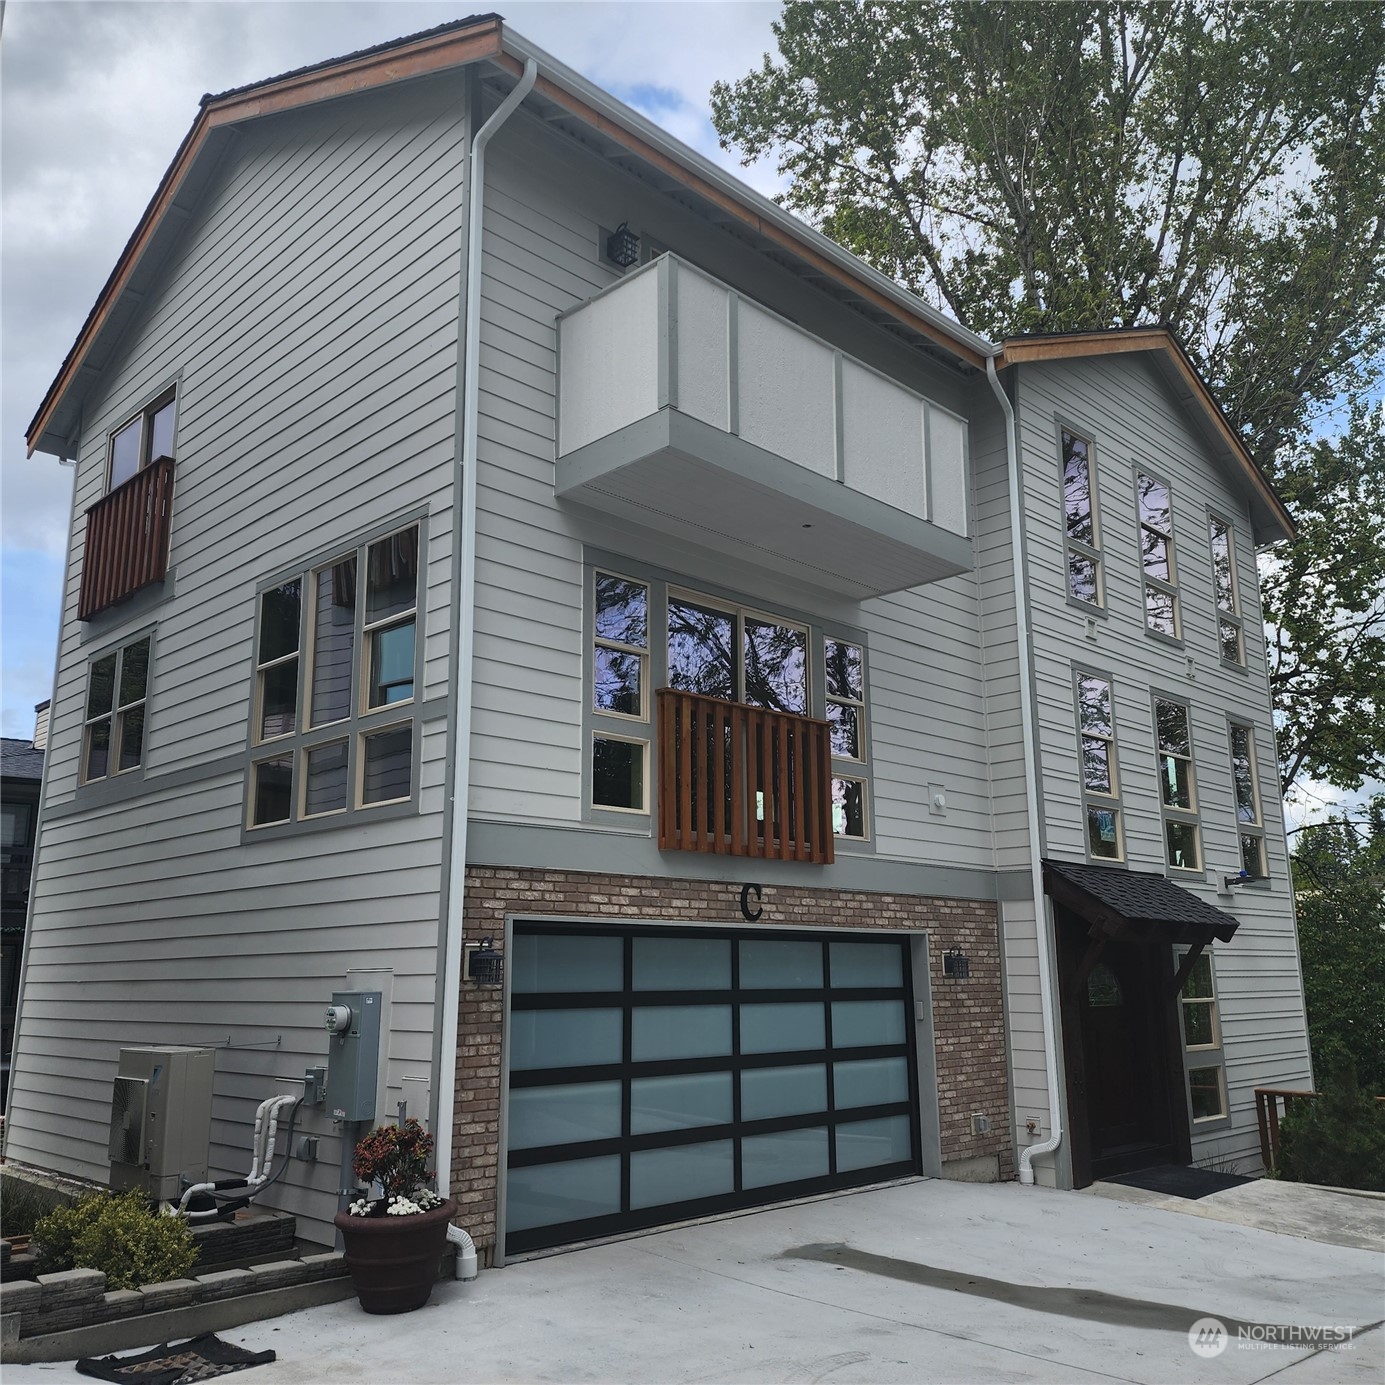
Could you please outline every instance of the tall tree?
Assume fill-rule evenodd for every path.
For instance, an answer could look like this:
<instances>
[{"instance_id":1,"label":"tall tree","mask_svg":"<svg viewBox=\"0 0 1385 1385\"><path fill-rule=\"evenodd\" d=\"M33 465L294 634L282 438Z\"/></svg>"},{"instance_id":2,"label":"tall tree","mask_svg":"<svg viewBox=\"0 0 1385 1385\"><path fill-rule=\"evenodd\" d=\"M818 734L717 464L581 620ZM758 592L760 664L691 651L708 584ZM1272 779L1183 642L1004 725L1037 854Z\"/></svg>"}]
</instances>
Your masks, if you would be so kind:
<instances>
[{"instance_id":1,"label":"tall tree","mask_svg":"<svg viewBox=\"0 0 1385 1385\"><path fill-rule=\"evenodd\" d=\"M1367 714L1385 712L1379 670L1366 667L1366 637L1385 634L1369 564L1320 540L1347 491L1304 484L1304 468L1325 457L1317 423L1324 410L1378 378L1385 347L1385 5L1347 3L1232 4L1230 0L899 3L803 3L788 3L774 28L779 53L741 81L713 88L713 119L726 148L739 147L748 161L774 153L789 184L783 202L898 281L990 337L1167 322L1185 343L1251 450L1281 483L1305 528L1306 564L1330 596L1309 609L1286 581L1267 590L1267 621L1291 627L1279 646L1301 652L1276 665L1276 698L1293 750L1284 768L1350 786L1380 769L1380 747L1349 736L1332 711L1365 697ZM1340 696L1308 696L1318 653L1348 668ZM1380 417L1362 409L1355 443L1338 447L1345 465L1371 452L1366 439Z\"/></svg>"}]
</instances>

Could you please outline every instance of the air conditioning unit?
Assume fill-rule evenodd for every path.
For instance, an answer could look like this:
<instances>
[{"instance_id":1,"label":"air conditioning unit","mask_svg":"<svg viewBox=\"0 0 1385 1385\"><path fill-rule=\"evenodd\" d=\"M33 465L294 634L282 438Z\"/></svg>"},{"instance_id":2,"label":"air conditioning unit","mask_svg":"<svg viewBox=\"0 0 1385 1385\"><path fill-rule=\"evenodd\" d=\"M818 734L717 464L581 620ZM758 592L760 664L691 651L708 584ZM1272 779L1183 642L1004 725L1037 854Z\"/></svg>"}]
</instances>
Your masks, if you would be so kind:
<instances>
[{"instance_id":1,"label":"air conditioning unit","mask_svg":"<svg viewBox=\"0 0 1385 1385\"><path fill-rule=\"evenodd\" d=\"M138 1189L155 1200L177 1200L186 1183L206 1181L215 1054L213 1049L182 1046L143 1046L121 1049L113 1088L108 1153L111 1163L110 1187L117 1190Z\"/></svg>"}]
</instances>

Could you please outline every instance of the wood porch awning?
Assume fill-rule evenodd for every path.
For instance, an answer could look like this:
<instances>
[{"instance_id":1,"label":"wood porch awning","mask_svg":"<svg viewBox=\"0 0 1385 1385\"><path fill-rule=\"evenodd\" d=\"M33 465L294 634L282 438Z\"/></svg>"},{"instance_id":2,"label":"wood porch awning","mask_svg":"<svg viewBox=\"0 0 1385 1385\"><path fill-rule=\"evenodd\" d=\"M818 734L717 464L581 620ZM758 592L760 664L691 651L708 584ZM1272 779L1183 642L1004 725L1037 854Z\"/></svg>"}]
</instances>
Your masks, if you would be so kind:
<instances>
[{"instance_id":1,"label":"wood porch awning","mask_svg":"<svg viewBox=\"0 0 1385 1385\"><path fill-rule=\"evenodd\" d=\"M1237 920L1162 875L1048 860L1042 861L1046 894L1091 925L1092 938L1138 943L1159 942L1203 948L1215 941L1230 942L1238 926Z\"/></svg>"}]
</instances>

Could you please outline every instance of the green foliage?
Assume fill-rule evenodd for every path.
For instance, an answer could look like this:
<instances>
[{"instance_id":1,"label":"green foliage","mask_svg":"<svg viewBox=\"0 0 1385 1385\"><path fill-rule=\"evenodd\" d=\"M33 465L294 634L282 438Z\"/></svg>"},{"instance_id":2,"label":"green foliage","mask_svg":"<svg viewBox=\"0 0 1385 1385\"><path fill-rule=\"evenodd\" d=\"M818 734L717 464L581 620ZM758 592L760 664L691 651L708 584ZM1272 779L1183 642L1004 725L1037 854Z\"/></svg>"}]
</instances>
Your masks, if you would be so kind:
<instances>
[{"instance_id":1,"label":"green foliage","mask_svg":"<svg viewBox=\"0 0 1385 1385\"><path fill-rule=\"evenodd\" d=\"M1353 1060L1340 1046L1331 1046L1324 1060L1316 1099L1292 1102L1280 1127L1279 1173L1284 1179L1341 1187L1385 1192L1385 1106L1359 1087Z\"/></svg>"},{"instance_id":2,"label":"green foliage","mask_svg":"<svg viewBox=\"0 0 1385 1385\"><path fill-rule=\"evenodd\" d=\"M1218 0L1071 0L1067 2L803 0L786 4L774 30L779 51L741 81L713 88L713 119L725 148L738 147L748 160L773 154L789 185L782 201L893 278L990 338L1166 323L1181 337L1241 436L1282 487L1305 536L1271 575L1265 619L1278 630L1274 692L1285 745L1284 778L1320 777L1350 788L1380 771L1382 603L1380 417L1358 408L1349 436L1334 444L1320 438L1319 416L1380 377L1385 339L1385 6L1305 2L1225 5Z\"/></svg>"},{"instance_id":3,"label":"green foliage","mask_svg":"<svg viewBox=\"0 0 1385 1385\"><path fill-rule=\"evenodd\" d=\"M1362 1087L1371 1095L1385 1095L1385 797L1377 795L1360 821L1341 817L1298 830L1292 859L1300 946L1310 1038L1316 1071L1325 1072L1334 1047L1351 1056Z\"/></svg>"},{"instance_id":4,"label":"green foliage","mask_svg":"<svg viewBox=\"0 0 1385 1385\"><path fill-rule=\"evenodd\" d=\"M33 1184L24 1179L8 1176L0 1169L0 1234L9 1239L31 1233L38 1219L67 1200L58 1191Z\"/></svg>"},{"instance_id":5,"label":"green foliage","mask_svg":"<svg viewBox=\"0 0 1385 1385\"><path fill-rule=\"evenodd\" d=\"M434 1176L428 1162L434 1147L434 1139L416 1118L410 1118L401 1125L384 1124L372 1130L358 1142L354 1153L353 1172L368 1185L374 1181L380 1183L386 1197L412 1194Z\"/></svg>"},{"instance_id":6,"label":"green foliage","mask_svg":"<svg viewBox=\"0 0 1385 1385\"><path fill-rule=\"evenodd\" d=\"M59 1207L37 1221L33 1233L40 1274L82 1266L106 1272L108 1290L128 1289L185 1276L197 1259L197 1250L188 1226L180 1219L150 1210L146 1199L135 1190L118 1196L98 1192L70 1206Z\"/></svg>"}]
</instances>

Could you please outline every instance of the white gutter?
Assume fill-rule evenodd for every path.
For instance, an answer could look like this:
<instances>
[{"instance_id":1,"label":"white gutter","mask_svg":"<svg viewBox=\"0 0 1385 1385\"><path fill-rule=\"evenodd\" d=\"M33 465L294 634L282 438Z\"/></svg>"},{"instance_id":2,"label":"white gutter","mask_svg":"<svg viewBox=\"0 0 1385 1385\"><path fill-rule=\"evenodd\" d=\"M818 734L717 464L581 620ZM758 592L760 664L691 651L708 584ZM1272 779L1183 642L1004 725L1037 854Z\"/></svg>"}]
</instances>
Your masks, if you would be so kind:
<instances>
[{"instance_id":1,"label":"white gutter","mask_svg":"<svg viewBox=\"0 0 1385 1385\"><path fill-rule=\"evenodd\" d=\"M1059 1040L1051 959L1052 929L1043 883L1033 707L1033 684L1027 587L1023 563L1021 481L1014 412L997 376L994 352L986 358L987 377L1006 418L1006 443L1009 480L1009 511L1016 608L1016 631L1020 684L1020 704L1032 888L1034 905L1046 1078L1049 1101L1050 1137L1024 1149L1019 1158L1018 1177L1021 1185L1034 1185L1033 1158L1054 1152L1062 1142L1063 1133L1057 1057Z\"/></svg>"},{"instance_id":2,"label":"white gutter","mask_svg":"<svg viewBox=\"0 0 1385 1385\"><path fill-rule=\"evenodd\" d=\"M730 198L900 306L982 357L997 354L997 345L977 335L812 228L760 193L677 139L508 27L503 30L502 49L516 59L540 65L544 76L602 116L632 132L663 155L691 171Z\"/></svg>"},{"instance_id":3,"label":"white gutter","mask_svg":"<svg viewBox=\"0 0 1385 1385\"><path fill-rule=\"evenodd\" d=\"M467 194L469 208L465 297L462 476L460 552L454 558L461 564L459 589L457 695L452 764L452 829L449 856L449 889L442 988L441 1056L435 1143L438 1186L448 1195L451 1179L459 994L461 972L468 823L474 619L480 312L481 305L484 156L489 141L527 96L537 79L537 63L530 59L520 80L473 138L469 157Z\"/></svg>"}]
</instances>

